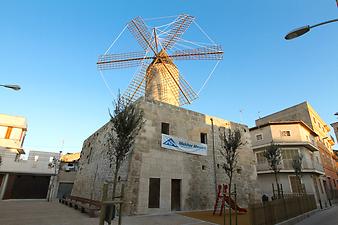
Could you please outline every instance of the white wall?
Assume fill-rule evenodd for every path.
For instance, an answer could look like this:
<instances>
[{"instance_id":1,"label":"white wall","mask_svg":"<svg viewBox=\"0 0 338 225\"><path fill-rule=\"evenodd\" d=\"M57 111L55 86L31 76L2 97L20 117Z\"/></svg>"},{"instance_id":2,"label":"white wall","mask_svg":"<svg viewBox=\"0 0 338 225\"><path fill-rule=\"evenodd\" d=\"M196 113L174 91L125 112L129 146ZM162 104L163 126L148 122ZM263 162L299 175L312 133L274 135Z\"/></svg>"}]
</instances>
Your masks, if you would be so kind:
<instances>
[{"instance_id":1,"label":"white wall","mask_svg":"<svg viewBox=\"0 0 338 225\"><path fill-rule=\"evenodd\" d=\"M50 161L51 157L58 157L58 153L49 152L31 151L30 152L27 160L20 159L15 162L16 154L4 148L0 148L0 154L2 159L2 163L0 167L0 172L5 173L18 173L41 174L50 174L48 175L54 174L54 169L47 165L51 162ZM35 156L37 156L37 160L35 160Z\"/></svg>"}]
</instances>

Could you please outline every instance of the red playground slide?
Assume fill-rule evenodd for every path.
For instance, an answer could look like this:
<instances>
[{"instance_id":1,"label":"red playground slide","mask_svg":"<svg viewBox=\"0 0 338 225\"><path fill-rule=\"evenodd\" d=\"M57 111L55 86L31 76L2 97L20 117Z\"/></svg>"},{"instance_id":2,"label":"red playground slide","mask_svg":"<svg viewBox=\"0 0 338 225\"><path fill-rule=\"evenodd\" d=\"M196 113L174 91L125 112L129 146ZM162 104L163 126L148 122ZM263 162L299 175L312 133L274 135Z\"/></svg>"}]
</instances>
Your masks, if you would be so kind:
<instances>
[{"instance_id":1,"label":"red playground slide","mask_svg":"<svg viewBox=\"0 0 338 225\"><path fill-rule=\"evenodd\" d=\"M239 207L240 206L236 205L234 200L227 195L227 191L228 187L227 185L223 184L223 193L222 190L222 185L218 185L217 198L215 202L214 208L213 215L216 213L218 205L219 200L221 200L220 216L221 214L222 216L223 209L225 205L225 201L233 210L237 210L240 213L246 213L247 211L247 209Z\"/></svg>"},{"instance_id":2,"label":"red playground slide","mask_svg":"<svg viewBox=\"0 0 338 225\"><path fill-rule=\"evenodd\" d=\"M225 196L225 200L230 207L234 210L236 210L237 207L237 211L241 213L246 213L247 211L247 209L239 207L238 205L235 205L235 203L233 199L228 197L229 196Z\"/></svg>"}]
</instances>

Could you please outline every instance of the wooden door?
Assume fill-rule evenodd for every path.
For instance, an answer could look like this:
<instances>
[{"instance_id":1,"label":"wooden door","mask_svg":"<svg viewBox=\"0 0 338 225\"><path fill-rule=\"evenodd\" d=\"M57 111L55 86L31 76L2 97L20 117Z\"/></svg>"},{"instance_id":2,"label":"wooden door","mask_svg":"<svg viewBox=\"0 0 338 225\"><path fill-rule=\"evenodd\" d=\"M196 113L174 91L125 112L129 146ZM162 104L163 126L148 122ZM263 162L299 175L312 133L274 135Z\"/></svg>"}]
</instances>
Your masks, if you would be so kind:
<instances>
[{"instance_id":1,"label":"wooden door","mask_svg":"<svg viewBox=\"0 0 338 225\"><path fill-rule=\"evenodd\" d=\"M173 211L177 211L181 210L181 179L172 179L171 182L171 210Z\"/></svg>"}]
</instances>

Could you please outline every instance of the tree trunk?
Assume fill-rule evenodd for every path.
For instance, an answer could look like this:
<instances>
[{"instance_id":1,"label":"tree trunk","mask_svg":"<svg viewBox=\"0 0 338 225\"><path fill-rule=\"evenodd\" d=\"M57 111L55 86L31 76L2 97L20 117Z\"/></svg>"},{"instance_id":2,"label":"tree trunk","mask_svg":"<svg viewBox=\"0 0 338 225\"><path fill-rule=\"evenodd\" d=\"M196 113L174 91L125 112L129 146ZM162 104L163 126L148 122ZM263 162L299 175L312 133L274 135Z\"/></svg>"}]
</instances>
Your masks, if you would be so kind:
<instances>
[{"instance_id":1,"label":"tree trunk","mask_svg":"<svg viewBox=\"0 0 338 225\"><path fill-rule=\"evenodd\" d=\"M277 187L277 194L279 200L280 198L280 189L278 181L277 172L278 171L274 171L275 173L275 179Z\"/></svg>"},{"instance_id":2,"label":"tree trunk","mask_svg":"<svg viewBox=\"0 0 338 225\"><path fill-rule=\"evenodd\" d=\"M119 165L120 162L117 159L115 166L114 176L113 179L113 183L112 196L112 200L114 200L116 193L117 181L119 169L120 166Z\"/></svg>"},{"instance_id":3,"label":"tree trunk","mask_svg":"<svg viewBox=\"0 0 338 225\"><path fill-rule=\"evenodd\" d=\"M231 207L231 194L232 178L232 172L230 173L229 188L229 224L231 225L232 223L232 217L231 210L232 212Z\"/></svg>"}]
</instances>

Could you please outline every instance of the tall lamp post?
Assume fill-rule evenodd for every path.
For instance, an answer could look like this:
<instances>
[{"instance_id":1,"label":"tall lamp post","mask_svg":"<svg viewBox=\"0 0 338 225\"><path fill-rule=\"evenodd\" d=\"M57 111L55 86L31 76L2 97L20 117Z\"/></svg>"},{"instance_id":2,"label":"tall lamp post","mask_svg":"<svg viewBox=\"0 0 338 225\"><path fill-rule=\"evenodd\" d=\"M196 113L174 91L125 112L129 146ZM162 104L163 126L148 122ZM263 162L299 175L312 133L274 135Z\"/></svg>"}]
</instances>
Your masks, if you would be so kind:
<instances>
[{"instance_id":1,"label":"tall lamp post","mask_svg":"<svg viewBox=\"0 0 338 225\"><path fill-rule=\"evenodd\" d=\"M334 19L323 22L313 25L312 26L308 25L301 27L295 29L289 32L285 37L286 40L290 40L298 37L303 35L308 32L313 28L324 25L329 23L338 22L338 18L336 19Z\"/></svg>"},{"instance_id":2,"label":"tall lamp post","mask_svg":"<svg viewBox=\"0 0 338 225\"><path fill-rule=\"evenodd\" d=\"M1 87L3 87L11 89L17 91L18 91L22 88L18 85L12 84L0 84Z\"/></svg>"}]
</instances>

